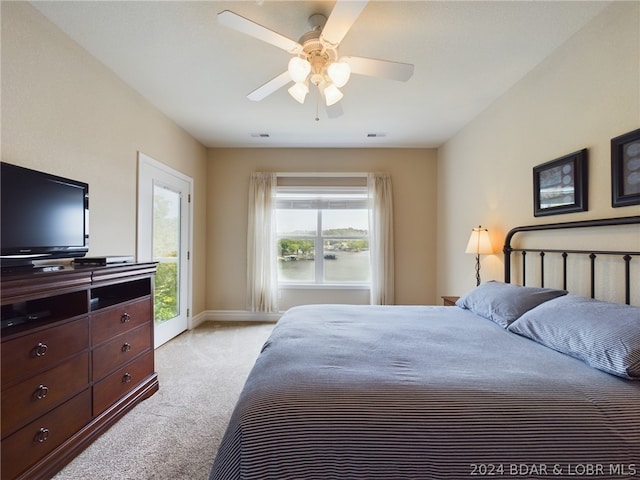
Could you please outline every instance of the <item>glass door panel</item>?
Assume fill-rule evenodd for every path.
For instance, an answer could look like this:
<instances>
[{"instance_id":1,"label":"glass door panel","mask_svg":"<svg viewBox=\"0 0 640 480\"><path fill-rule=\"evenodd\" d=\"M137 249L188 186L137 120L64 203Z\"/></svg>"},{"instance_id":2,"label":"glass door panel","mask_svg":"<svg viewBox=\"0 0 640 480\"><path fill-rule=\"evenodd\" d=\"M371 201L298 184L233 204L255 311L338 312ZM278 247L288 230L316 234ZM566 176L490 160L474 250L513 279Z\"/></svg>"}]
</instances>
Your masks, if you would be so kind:
<instances>
[{"instance_id":1,"label":"glass door panel","mask_svg":"<svg viewBox=\"0 0 640 480\"><path fill-rule=\"evenodd\" d=\"M178 316L180 312L179 272L180 252L180 223L181 197L180 193L156 184L153 191L153 260L158 262L155 283L155 323L162 323L170 320Z\"/></svg>"},{"instance_id":2,"label":"glass door panel","mask_svg":"<svg viewBox=\"0 0 640 480\"><path fill-rule=\"evenodd\" d=\"M154 293L154 344L156 348L189 328L190 294L190 259L189 250L191 242L190 203L193 180L139 152L138 203L138 261L152 261L157 262Z\"/></svg>"}]
</instances>

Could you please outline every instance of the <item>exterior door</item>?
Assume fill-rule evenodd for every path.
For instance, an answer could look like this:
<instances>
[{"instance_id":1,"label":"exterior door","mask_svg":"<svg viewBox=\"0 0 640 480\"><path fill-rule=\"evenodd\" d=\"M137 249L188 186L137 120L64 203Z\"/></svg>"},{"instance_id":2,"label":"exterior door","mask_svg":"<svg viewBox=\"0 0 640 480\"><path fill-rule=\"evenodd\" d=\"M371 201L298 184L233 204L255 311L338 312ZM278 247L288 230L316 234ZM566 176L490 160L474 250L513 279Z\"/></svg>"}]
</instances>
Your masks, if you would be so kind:
<instances>
[{"instance_id":1,"label":"exterior door","mask_svg":"<svg viewBox=\"0 0 640 480\"><path fill-rule=\"evenodd\" d=\"M190 203L192 184L192 179L179 173L139 152L138 225L138 259L142 261L157 261L157 273L155 279L154 308L154 335L156 348L186 330L189 326L190 298L189 272L190 268L189 256L191 228L190 224L191 212Z\"/></svg>"}]
</instances>

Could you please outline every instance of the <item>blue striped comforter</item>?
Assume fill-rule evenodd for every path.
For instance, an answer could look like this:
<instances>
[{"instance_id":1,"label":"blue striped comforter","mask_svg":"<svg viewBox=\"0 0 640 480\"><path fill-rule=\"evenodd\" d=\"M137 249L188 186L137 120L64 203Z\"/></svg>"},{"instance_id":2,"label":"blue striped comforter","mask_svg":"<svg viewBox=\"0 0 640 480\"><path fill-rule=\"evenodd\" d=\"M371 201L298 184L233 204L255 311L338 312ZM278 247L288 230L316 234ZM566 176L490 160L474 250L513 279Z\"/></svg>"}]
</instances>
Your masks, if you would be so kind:
<instances>
[{"instance_id":1,"label":"blue striped comforter","mask_svg":"<svg viewBox=\"0 0 640 480\"><path fill-rule=\"evenodd\" d=\"M615 377L507 331L489 321L456 307L380 306L325 306L295 307L283 315L266 344L246 382L213 465L209 480L461 479L470 477L640 479L640 382Z\"/></svg>"}]
</instances>

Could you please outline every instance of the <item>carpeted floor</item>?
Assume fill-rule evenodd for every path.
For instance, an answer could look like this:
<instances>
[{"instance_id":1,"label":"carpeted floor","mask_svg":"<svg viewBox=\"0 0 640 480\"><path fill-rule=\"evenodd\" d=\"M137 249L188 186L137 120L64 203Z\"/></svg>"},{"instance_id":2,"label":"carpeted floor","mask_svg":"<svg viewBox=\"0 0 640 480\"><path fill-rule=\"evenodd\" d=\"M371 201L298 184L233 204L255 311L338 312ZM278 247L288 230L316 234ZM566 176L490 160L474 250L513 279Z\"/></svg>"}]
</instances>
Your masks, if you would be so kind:
<instances>
[{"instance_id":1,"label":"carpeted floor","mask_svg":"<svg viewBox=\"0 0 640 480\"><path fill-rule=\"evenodd\" d=\"M242 386L263 344L273 328L274 323L254 323L206 322L192 331L186 332L155 351L155 366L159 376L160 391L137 406L54 477L54 480L114 480L177 479L206 480L217 449Z\"/></svg>"}]
</instances>

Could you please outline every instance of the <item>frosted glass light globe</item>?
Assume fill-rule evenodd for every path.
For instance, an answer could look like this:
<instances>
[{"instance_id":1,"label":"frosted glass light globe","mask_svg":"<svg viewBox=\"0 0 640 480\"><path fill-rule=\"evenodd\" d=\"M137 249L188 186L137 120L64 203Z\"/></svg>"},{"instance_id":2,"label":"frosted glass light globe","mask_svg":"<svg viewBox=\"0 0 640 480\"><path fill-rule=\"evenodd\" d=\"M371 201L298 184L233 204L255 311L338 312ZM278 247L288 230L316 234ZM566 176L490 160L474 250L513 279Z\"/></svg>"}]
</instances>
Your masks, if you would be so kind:
<instances>
[{"instance_id":1,"label":"frosted glass light globe","mask_svg":"<svg viewBox=\"0 0 640 480\"><path fill-rule=\"evenodd\" d=\"M311 66L307 60L299 57L293 57L289 62L288 67L288 71L291 77L294 82L299 83L304 82L311 70Z\"/></svg>"},{"instance_id":2,"label":"frosted glass light globe","mask_svg":"<svg viewBox=\"0 0 640 480\"><path fill-rule=\"evenodd\" d=\"M350 67L348 63L344 62L335 62L330 64L327 70L327 74L335 85L335 86L339 88L344 86L348 81L350 77Z\"/></svg>"},{"instance_id":3,"label":"frosted glass light globe","mask_svg":"<svg viewBox=\"0 0 640 480\"><path fill-rule=\"evenodd\" d=\"M289 94L297 101L302 104L304 103L306 95L309 93L309 89L307 85L301 82L298 82L288 89Z\"/></svg>"}]
</instances>

